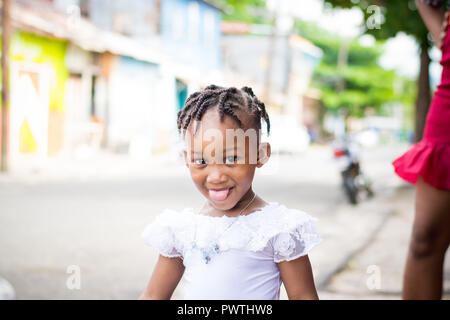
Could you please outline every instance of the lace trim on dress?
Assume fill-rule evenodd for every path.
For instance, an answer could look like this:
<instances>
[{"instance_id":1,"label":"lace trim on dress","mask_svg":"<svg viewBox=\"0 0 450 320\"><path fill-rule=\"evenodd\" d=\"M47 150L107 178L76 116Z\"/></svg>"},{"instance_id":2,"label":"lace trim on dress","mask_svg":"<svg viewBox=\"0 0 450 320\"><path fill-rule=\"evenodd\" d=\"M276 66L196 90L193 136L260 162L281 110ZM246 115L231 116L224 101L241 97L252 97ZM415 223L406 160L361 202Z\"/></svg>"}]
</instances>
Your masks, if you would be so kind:
<instances>
[{"instance_id":1,"label":"lace trim on dress","mask_svg":"<svg viewBox=\"0 0 450 320\"><path fill-rule=\"evenodd\" d=\"M274 262L288 261L296 259L309 253L314 246L322 242L322 240L316 228L316 219L312 218L297 226L288 232L284 232L277 235L273 238L274 258Z\"/></svg>"},{"instance_id":2,"label":"lace trim on dress","mask_svg":"<svg viewBox=\"0 0 450 320\"><path fill-rule=\"evenodd\" d=\"M179 216L179 213L175 211L166 209L159 215L155 219L151 224L147 225L141 235L147 245L154 247L159 251L161 255L172 258L173 257L178 257L182 256L182 245L176 235L178 227L185 217L186 216Z\"/></svg>"}]
</instances>

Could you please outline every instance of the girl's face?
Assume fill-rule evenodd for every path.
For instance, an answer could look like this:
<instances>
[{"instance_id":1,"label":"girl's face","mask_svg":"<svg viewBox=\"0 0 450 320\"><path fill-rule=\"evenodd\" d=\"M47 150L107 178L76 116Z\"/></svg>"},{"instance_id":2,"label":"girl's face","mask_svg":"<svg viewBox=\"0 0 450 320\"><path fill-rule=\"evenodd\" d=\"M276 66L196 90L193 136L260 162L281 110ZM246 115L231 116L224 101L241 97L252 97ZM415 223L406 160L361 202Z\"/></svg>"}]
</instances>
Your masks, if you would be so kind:
<instances>
[{"instance_id":1,"label":"girl's face","mask_svg":"<svg viewBox=\"0 0 450 320\"><path fill-rule=\"evenodd\" d=\"M255 169L262 166L270 156L270 145L266 143L259 143L257 130L251 127L252 117L242 112L235 112L245 128L240 128L237 122L226 114L222 123L216 106L207 110L201 120L199 128L194 136L195 121L191 122L185 136L186 146L184 153L186 165L189 169L193 181L196 186L214 208L223 211L233 209L241 201L245 201L244 196L248 194L254 177Z\"/></svg>"}]
</instances>

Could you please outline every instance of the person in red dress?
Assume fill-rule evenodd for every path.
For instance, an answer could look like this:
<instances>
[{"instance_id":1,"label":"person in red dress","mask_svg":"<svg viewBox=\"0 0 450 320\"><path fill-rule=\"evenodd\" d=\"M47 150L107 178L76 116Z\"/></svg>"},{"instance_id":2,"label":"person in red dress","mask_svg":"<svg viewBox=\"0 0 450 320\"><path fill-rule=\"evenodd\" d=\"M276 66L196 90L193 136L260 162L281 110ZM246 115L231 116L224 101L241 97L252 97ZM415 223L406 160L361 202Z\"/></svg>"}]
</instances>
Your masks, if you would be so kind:
<instances>
[{"instance_id":1,"label":"person in red dress","mask_svg":"<svg viewBox=\"0 0 450 320\"><path fill-rule=\"evenodd\" d=\"M440 62L443 67L441 81L436 90L427 115L424 133L422 140L414 145L405 153L393 161L394 170L398 176L412 184L416 184L415 203L415 215L403 280L403 299L441 299L442 295L443 271L443 265L446 252L450 242L450 34L447 30L449 15L444 13L443 0L416 0L417 7L438 48L442 49L442 57Z\"/></svg>"}]
</instances>

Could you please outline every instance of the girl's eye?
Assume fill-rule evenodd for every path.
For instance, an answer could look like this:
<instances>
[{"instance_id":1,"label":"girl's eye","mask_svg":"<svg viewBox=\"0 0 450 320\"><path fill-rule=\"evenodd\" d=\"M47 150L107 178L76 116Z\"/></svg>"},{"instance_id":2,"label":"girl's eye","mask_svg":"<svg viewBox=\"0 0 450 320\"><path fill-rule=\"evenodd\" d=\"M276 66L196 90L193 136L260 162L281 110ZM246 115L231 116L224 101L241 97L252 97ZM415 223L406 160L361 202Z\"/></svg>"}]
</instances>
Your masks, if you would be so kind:
<instances>
[{"instance_id":1,"label":"girl's eye","mask_svg":"<svg viewBox=\"0 0 450 320\"><path fill-rule=\"evenodd\" d=\"M206 161L202 158L198 158L193 160L194 164L198 165L202 165L206 164Z\"/></svg>"},{"instance_id":2,"label":"girl's eye","mask_svg":"<svg viewBox=\"0 0 450 320\"><path fill-rule=\"evenodd\" d=\"M226 158L226 162L224 163L229 164L235 164L237 161L237 156L229 156L227 157Z\"/></svg>"}]
</instances>

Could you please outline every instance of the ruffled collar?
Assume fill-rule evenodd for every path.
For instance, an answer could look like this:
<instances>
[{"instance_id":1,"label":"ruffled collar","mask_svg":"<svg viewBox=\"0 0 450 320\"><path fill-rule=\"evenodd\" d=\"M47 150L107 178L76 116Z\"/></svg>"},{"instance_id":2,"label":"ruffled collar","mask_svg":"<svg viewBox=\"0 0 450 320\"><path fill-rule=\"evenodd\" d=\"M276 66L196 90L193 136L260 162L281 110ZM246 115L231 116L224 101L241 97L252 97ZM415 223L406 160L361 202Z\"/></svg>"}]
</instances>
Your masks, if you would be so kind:
<instances>
[{"instance_id":1,"label":"ruffled collar","mask_svg":"<svg viewBox=\"0 0 450 320\"><path fill-rule=\"evenodd\" d=\"M186 208L181 211L166 210L160 217L159 221L172 230L174 238L183 251L192 247L192 243L195 243L196 247L203 248L208 247L218 241L222 249L229 248L243 249L246 248L252 251L257 251L262 249L267 245L269 240L276 235L283 232L290 232L303 223L309 224L311 217L302 211L288 208L276 202L269 202L267 205L249 214L235 217L224 216L218 217L203 215L196 213L193 208Z\"/></svg>"},{"instance_id":2,"label":"ruffled collar","mask_svg":"<svg viewBox=\"0 0 450 320\"><path fill-rule=\"evenodd\" d=\"M165 256L188 256L194 251L208 252L212 250L223 251L230 249L246 250L255 252L262 250L269 244L270 240L276 237L282 239L294 236L299 240L300 236L307 243L315 243L319 239L315 228L315 224L317 219L300 210L288 208L276 202L269 202L268 204L246 215L231 217L225 215L218 217L203 215L194 212L194 208L186 208L181 211L167 209L155 218L154 222L144 230L143 236L147 244L156 246Z\"/></svg>"}]
</instances>

